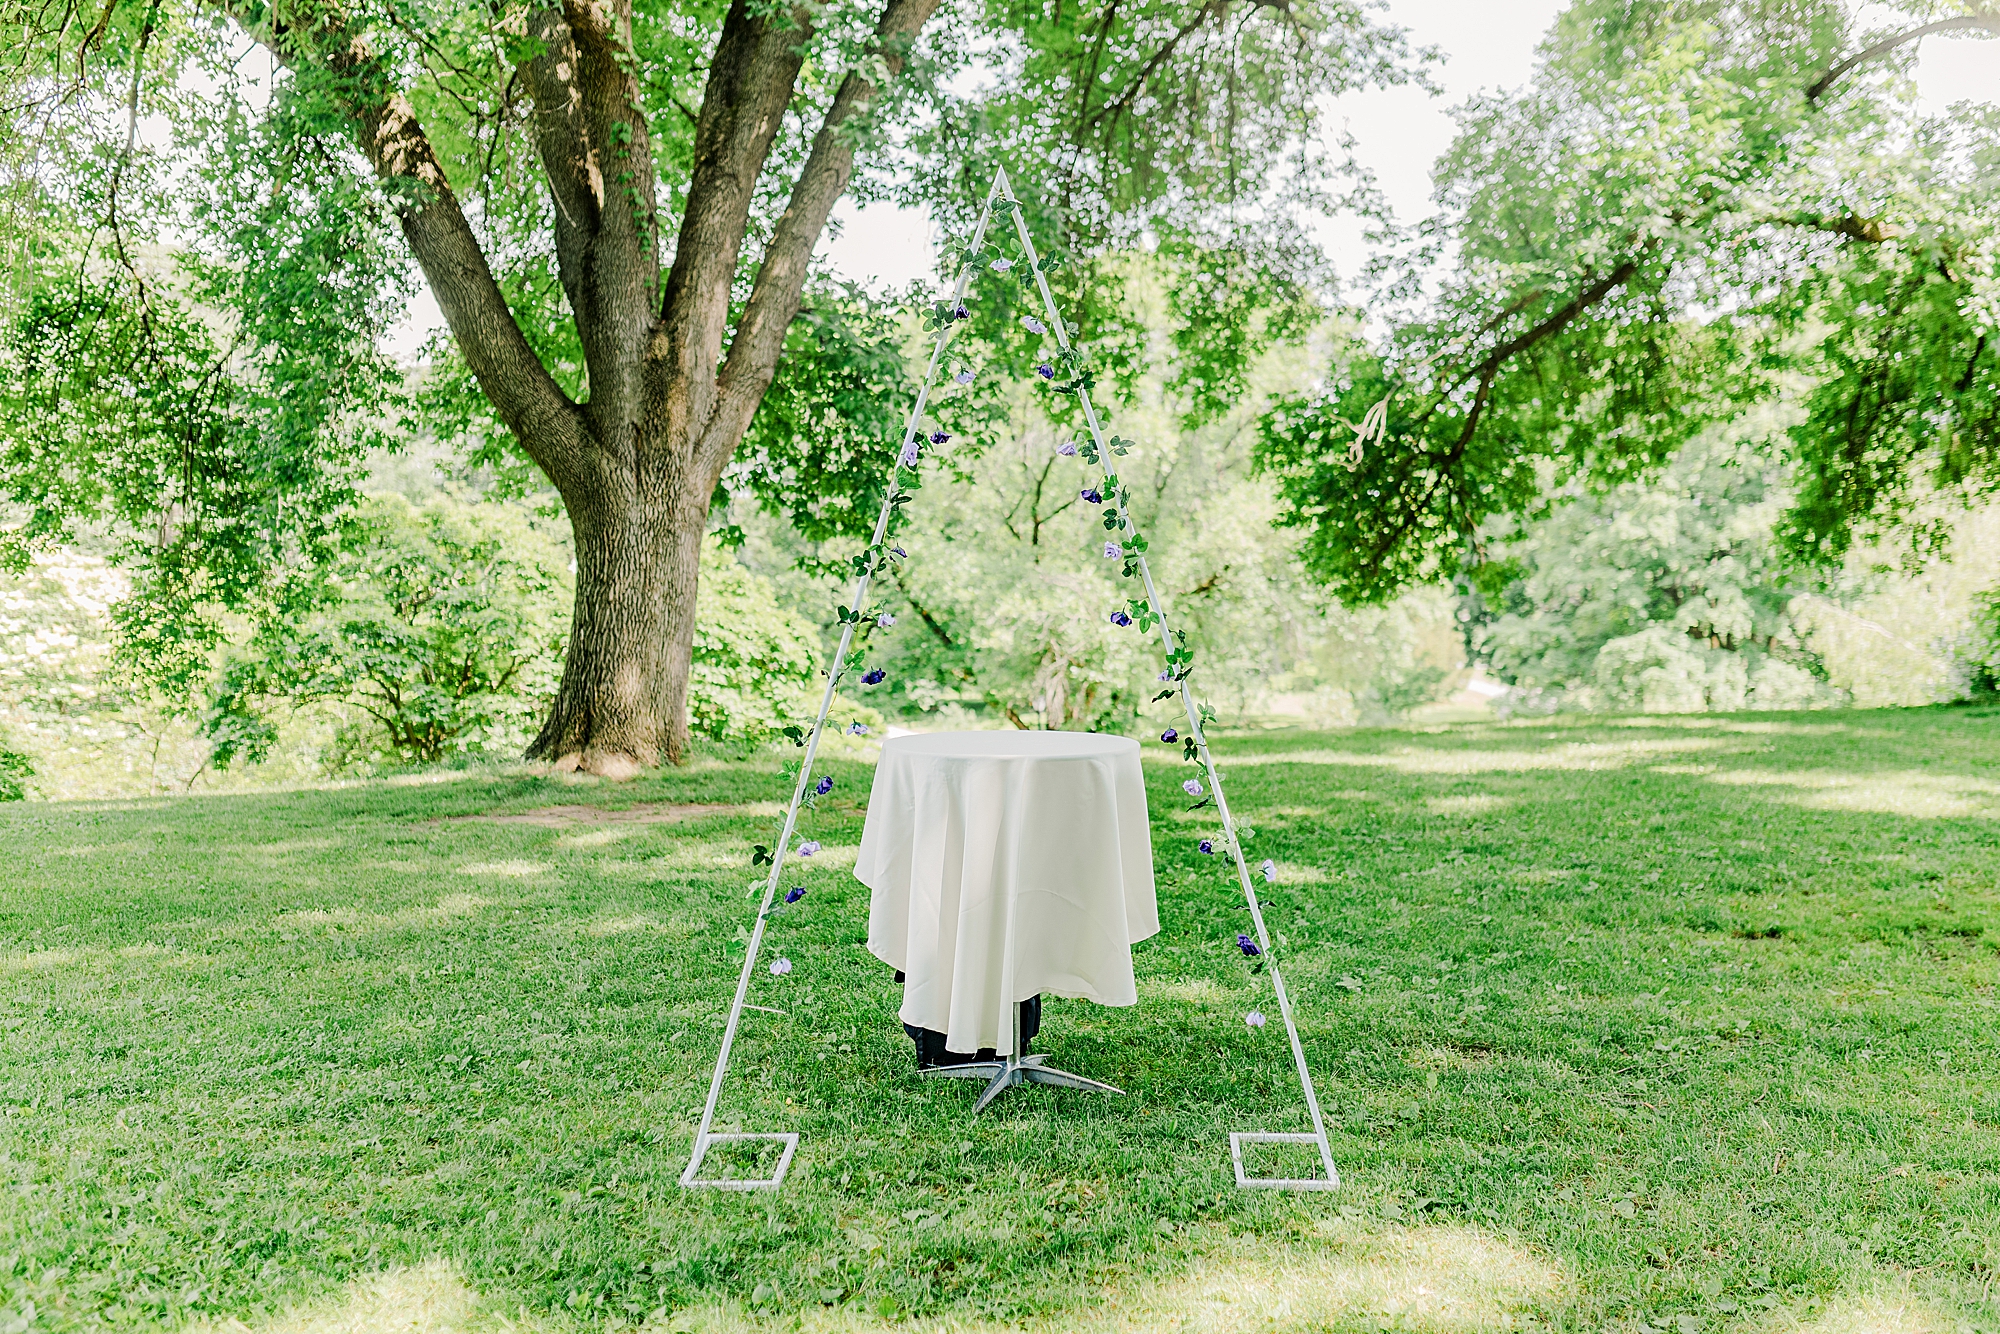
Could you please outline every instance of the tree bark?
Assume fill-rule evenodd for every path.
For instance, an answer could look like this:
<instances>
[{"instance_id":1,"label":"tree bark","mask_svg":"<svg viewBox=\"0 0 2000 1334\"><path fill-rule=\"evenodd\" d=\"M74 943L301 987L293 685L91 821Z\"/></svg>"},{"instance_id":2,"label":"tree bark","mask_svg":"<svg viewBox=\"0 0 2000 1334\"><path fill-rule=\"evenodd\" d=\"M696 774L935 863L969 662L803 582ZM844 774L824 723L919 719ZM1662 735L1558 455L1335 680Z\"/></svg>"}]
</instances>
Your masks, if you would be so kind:
<instances>
[{"instance_id":1,"label":"tree bark","mask_svg":"<svg viewBox=\"0 0 2000 1334\"><path fill-rule=\"evenodd\" d=\"M684 757L689 737L687 706L701 542L706 532L706 496L698 505L631 501L571 510L577 561L575 610L562 681L548 719L528 752L531 757L549 759L559 771L582 771L623 779L664 760Z\"/></svg>"}]
</instances>

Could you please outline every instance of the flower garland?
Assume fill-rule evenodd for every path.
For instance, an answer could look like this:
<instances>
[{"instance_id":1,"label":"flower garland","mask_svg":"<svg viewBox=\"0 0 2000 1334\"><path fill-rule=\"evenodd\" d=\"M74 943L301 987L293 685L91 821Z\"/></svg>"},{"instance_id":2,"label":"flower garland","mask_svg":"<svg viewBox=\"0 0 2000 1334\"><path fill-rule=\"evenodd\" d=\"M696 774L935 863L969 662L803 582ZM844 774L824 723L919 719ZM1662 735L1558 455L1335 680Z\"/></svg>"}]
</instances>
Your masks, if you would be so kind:
<instances>
[{"instance_id":1,"label":"flower garland","mask_svg":"<svg viewBox=\"0 0 2000 1334\"><path fill-rule=\"evenodd\" d=\"M1207 744L1204 729L1215 720L1213 711L1194 697L1192 685L1196 656L1185 631L1171 628L1151 577L1146 555L1151 547L1134 514L1131 493L1116 471L1116 461L1132 454L1134 442L1104 430L1109 415L1090 398L1095 384L1087 352L1074 344L1056 309L1045 276L1054 266L1039 258L1019 210L1008 209L1014 218L1026 286L1031 279L1048 317L1048 324L1029 315L1020 321L1031 334L1054 337L1058 349L1034 369L1056 394L1073 398L1083 419L1084 435L1056 446L1059 456L1077 458L1100 478L1079 488L1079 499L1099 509L1100 524L1108 535L1102 549L1103 559L1119 561L1121 578L1140 581L1140 596L1129 596L1106 615L1113 626L1159 632L1165 662L1158 678L1165 687L1152 697L1155 703L1179 696L1186 716L1186 732L1169 726L1159 736L1163 744L1181 743L1183 763L1200 763L1209 780L1206 792L1199 778L1189 778L1181 786L1195 800L1189 811L1214 806L1221 819L1221 844L1235 863L1257 938L1240 932L1237 939L1254 972L1261 972L1272 948L1241 844L1256 832L1234 820L1223 795L1221 778ZM976 244L966 249L969 264L1006 272L1018 263L998 246L982 248ZM1214 856L1218 840L1204 836L1195 845L1201 855ZM1266 858L1260 868L1266 885L1276 881L1276 862ZM1254 1029L1263 1025L1263 1016L1253 1011L1245 1021Z\"/></svg>"},{"instance_id":2,"label":"flower garland","mask_svg":"<svg viewBox=\"0 0 2000 1334\"><path fill-rule=\"evenodd\" d=\"M1102 482L1085 486L1079 494L1088 503L1103 504L1102 526L1115 540L1106 542L1106 558L1123 558L1122 576L1139 581L1144 595L1110 611L1109 622L1122 628L1136 625L1142 633L1157 628L1167 664L1159 677L1166 685L1154 702L1179 695L1188 729L1184 737L1172 726L1161 733L1163 743L1182 742L1184 762L1199 762L1206 774L1208 790L1190 810L1213 805L1220 819L1223 844L1232 857L1254 932L1238 933L1238 949L1255 971L1268 971L1312 1124L1327 1184L1307 1189L1331 1188L1337 1178L1309 1068L1242 845L1255 831L1236 823L1227 804L1221 775L1206 741L1205 728L1213 719L1212 711L1195 699L1190 682L1196 657L1184 633L1170 628L1146 560L1147 542L1132 513L1130 497L1114 470L1114 459L1130 454L1132 443L1105 432L1104 419L1089 395L1094 385L1087 356L1071 342L1055 305L1025 221L1017 208L1010 207L1022 255L1027 261L1059 353L1035 368L1057 393L1074 397L1088 435L1076 450L1086 465L1100 469ZM1265 1026L1265 1015L1253 1009L1244 1016L1246 1025L1253 1035ZM1276 863L1268 858L1259 867L1267 884L1276 881ZM1201 839L1198 852L1213 856L1215 840ZM1005 172L996 175L996 190L1006 191ZM978 254L984 219L970 250ZM1190 779L1189 796L1198 795L1199 781Z\"/></svg>"}]
</instances>

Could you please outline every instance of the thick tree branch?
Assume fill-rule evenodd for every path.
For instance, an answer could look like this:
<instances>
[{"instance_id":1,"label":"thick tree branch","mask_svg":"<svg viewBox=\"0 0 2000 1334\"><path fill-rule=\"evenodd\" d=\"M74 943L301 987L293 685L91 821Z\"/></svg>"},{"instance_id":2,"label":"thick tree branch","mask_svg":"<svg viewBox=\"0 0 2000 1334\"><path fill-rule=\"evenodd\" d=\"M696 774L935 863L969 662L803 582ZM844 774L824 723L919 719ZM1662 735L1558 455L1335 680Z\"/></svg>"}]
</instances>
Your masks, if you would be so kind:
<instances>
[{"instance_id":1,"label":"thick tree branch","mask_svg":"<svg viewBox=\"0 0 2000 1334\"><path fill-rule=\"evenodd\" d=\"M1643 255L1651 253L1658 245L1656 240L1647 242L1640 256L1629 257L1609 272L1591 282L1531 326L1489 350L1473 368L1454 382L1454 388L1469 379L1478 381L1474 396L1450 446L1441 457L1420 451L1410 453L1408 468L1422 468L1430 473L1419 494L1411 497L1410 487L1419 480L1406 474L1394 487L1406 521L1419 521L1428 514L1436 493L1450 481L1473 440L1500 375L1508 361L1560 333L1574 321L1621 289L1638 272ZM1409 531L1410 522L1388 524L1361 567L1371 579Z\"/></svg>"},{"instance_id":2,"label":"thick tree branch","mask_svg":"<svg viewBox=\"0 0 2000 1334\"><path fill-rule=\"evenodd\" d=\"M2000 11L1984 11L1928 23L1891 35L1832 65L1806 89L1805 96L1808 104L1815 104L1836 81L1851 69L1926 36L1949 31L1982 30L2000 36Z\"/></svg>"},{"instance_id":3,"label":"thick tree branch","mask_svg":"<svg viewBox=\"0 0 2000 1334\"><path fill-rule=\"evenodd\" d=\"M891 564L890 572L905 600L912 609L916 611L920 619L945 648L955 650L959 647L940 620L914 598L898 567ZM960 676L966 675L961 669Z\"/></svg>"},{"instance_id":4,"label":"thick tree branch","mask_svg":"<svg viewBox=\"0 0 2000 1334\"><path fill-rule=\"evenodd\" d=\"M1623 261L1608 273L1592 282L1534 325L1493 348L1481 362L1480 373L1482 379L1489 378L1508 360L1558 333L1586 311L1600 304L1632 278L1638 272L1640 257L1632 257ZM1648 254L1657 247L1657 242L1649 241L1643 249Z\"/></svg>"},{"instance_id":5,"label":"thick tree branch","mask_svg":"<svg viewBox=\"0 0 2000 1334\"><path fill-rule=\"evenodd\" d=\"M1174 53L1185 40L1212 18L1226 12L1226 4L1212 0L1197 9L1193 17L1176 31L1150 58L1121 95L1101 108L1084 122L1086 128L1095 128L1108 119L1114 125L1119 117L1128 112L1158 70Z\"/></svg>"},{"instance_id":6,"label":"thick tree branch","mask_svg":"<svg viewBox=\"0 0 2000 1334\"><path fill-rule=\"evenodd\" d=\"M543 8L529 14L529 30L541 48L526 70L535 105L534 125L538 152L547 172L554 201L558 266L590 374L590 399L584 410L600 440L622 450L643 410L642 362L657 308L659 278L655 178L649 133L630 56L630 7L593 8L571 3L561 13Z\"/></svg>"},{"instance_id":7,"label":"thick tree branch","mask_svg":"<svg viewBox=\"0 0 2000 1334\"><path fill-rule=\"evenodd\" d=\"M589 443L581 416L527 342L406 98L397 92L381 102L354 108L362 149L398 198L398 221L471 372L521 445L567 497L587 477Z\"/></svg>"},{"instance_id":8,"label":"thick tree branch","mask_svg":"<svg viewBox=\"0 0 2000 1334\"><path fill-rule=\"evenodd\" d=\"M329 22L295 28L271 21L270 9L232 6L226 11L241 30L287 66L321 72L330 77L330 91L355 125L357 144L390 194L402 229L475 380L523 447L566 496L589 477L589 442L583 418L526 341L407 97L393 86L362 33Z\"/></svg>"},{"instance_id":9,"label":"thick tree branch","mask_svg":"<svg viewBox=\"0 0 2000 1334\"><path fill-rule=\"evenodd\" d=\"M1905 229L1893 223L1850 212L1838 215L1803 213L1774 216L1770 220L1781 225L1833 233L1864 244L1876 245L1905 236Z\"/></svg>"},{"instance_id":10,"label":"thick tree branch","mask_svg":"<svg viewBox=\"0 0 2000 1334\"><path fill-rule=\"evenodd\" d=\"M773 145L812 34L810 13L802 5L753 13L749 0L732 0L710 69L697 127L687 201L659 322L654 326L648 352L649 393L659 435L672 440L691 440L710 416L731 288L747 224L754 185Z\"/></svg>"},{"instance_id":11,"label":"thick tree branch","mask_svg":"<svg viewBox=\"0 0 2000 1334\"><path fill-rule=\"evenodd\" d=\"M773 378L787 328L799 310L810 258L834 205L852 177L855 151L849 122L872 102L880 90L859 71L846 74L815 138L812 150L768 245L750 299L741 318L719 378L715 405L697 449L695 477L718 478ZM871 49L892 77L902 71L908 42L935 11L937 0L889 0L880 17Z\"/></svg>"}]
</instances>

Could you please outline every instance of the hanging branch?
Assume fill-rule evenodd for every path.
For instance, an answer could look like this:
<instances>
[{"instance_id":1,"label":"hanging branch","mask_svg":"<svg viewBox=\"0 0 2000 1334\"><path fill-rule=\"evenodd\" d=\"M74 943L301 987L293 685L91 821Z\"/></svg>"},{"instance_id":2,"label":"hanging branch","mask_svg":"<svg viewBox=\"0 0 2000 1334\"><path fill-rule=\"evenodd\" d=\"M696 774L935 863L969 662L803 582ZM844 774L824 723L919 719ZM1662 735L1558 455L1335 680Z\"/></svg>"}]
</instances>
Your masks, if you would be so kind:
<instances>
[{"instance_id":1,"label":"hanging branch","mask_svg":"<svg viewBox=\"0 0 2000 1334\"><path fill-rule=\"evenodd\" d=\"M2000 11L1984 11L1936 21L1891 35L1832 65L1805 90L1807 104L1815 105L1832 84L1851 69L1926 36L1949 31L1981 30L2000 36Z\"/></svg>"}]
</instances>

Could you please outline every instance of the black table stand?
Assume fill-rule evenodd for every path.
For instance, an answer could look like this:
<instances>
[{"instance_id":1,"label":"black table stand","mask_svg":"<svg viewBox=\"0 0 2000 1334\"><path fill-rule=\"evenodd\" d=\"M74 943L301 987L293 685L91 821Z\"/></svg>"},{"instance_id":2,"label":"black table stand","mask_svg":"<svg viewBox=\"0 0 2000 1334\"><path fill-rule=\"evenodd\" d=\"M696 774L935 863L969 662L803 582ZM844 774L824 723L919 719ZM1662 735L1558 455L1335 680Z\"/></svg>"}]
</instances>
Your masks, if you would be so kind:
<instances>
[{"instance_id":1,"label":"black table stand","mask_svg":"<svg viewBox=\"0 0 2000 1334\"><path fill-rule=\"evenodd\" d=\"M1021 1036L1020 1003L1013 1005L1014 1052L998 1059L930 1067L920 1071L920 1075L948 1078L984 1079L990 1081L974 1106L974 1116L987 1108L1005 1089L1028 1082L1121 1095L1124 1091L1110 1085L1046 1066L1042 1055L1025 1055L1022 1050L1025 1044Z\"/></svg>"}]
</instances>

